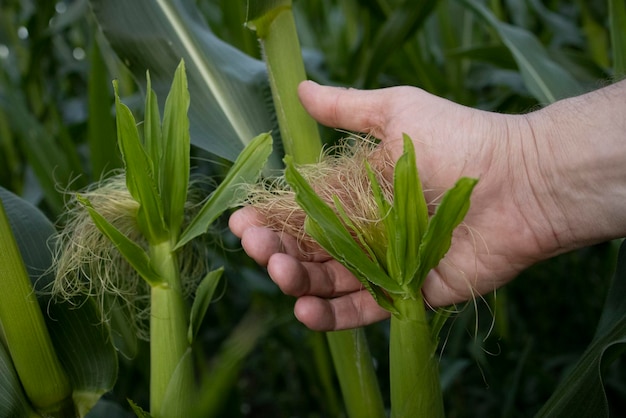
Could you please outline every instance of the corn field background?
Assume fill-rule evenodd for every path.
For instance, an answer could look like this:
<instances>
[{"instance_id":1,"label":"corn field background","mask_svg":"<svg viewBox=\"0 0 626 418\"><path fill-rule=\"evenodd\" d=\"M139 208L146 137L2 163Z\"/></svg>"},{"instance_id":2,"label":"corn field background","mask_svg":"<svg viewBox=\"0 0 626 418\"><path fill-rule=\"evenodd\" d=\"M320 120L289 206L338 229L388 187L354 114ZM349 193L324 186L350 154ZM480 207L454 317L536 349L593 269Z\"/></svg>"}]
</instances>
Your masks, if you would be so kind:
<instances>
[{"instance_id":1,"label":"corn field background","mask_svg":"<svg viewBox=\"0 0 626 418\"><path fill-rule=\"evenodd\" d=\"M233 106L243 114L252 114L252 129L277 131L275 118L265 104L272 99L264 75L256 34L245 27L246 2L226 0L132 1L84 1L0 0L0 185L40 209L49 220L61 226L65 191L81 189L122 165L115 139L112 79L118 79L123 100L138 112L141 108L145 71L150 69L156 91L168 83L182 54L178 41L167 43L173 30L156 17L170 6L189 38L198 51L216 42L231 46L219 55L232 76L227 84ZM406 0L295 0L293 6L308 76L320 83L363 88L410 84L465 105L503 113L527 112L552 101L598 88L624 75L626 42L626 21L610 30L624 6L623 1L589 0ZM440 361L446 410L449 417L532 417L544 404L593 338L616 265L618 243L610 242L567 254L529 269L508 286L465 306L449 321L442 334ZM225 217L214 226L207 243L207 258L214 267L226 267L218 299L212 303L198 337L205 349L199 361L208 369L231 360L229 349L220 345L245 316L265 317L263 334L235 372L214 383L224 417L345 417L328 349L292 316L293 299L282 295L262 270L246 256L228 230ZM240 138L211 118L216 106L204 97L206 87L194 84L213 56L190 61L192 169L220 179L243 146ZM133 416L126 399L147 406L148 367L147 346L139 342L133 357L120 356L117 383L97 409L105 416ZM626 417L626 363L619 357L604 370L604 383L612 417ZM387 322L365 328L383 392L388 394ZM332 144L343 134L322 127L324 141Z\"/></svg>"}]
</instances>

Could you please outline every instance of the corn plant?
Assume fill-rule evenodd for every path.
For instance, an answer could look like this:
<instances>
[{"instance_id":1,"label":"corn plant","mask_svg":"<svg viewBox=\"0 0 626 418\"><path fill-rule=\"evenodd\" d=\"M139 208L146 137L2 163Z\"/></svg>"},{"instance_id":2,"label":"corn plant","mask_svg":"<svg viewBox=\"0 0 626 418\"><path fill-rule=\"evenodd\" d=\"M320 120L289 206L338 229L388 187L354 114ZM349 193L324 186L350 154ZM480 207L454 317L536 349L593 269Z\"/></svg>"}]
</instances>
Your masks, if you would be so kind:
<instances>
[{"instance_id":1,"label":"corn plant","mask_svg":"<svg viewBox=\"0 0 626 418\"><path fill-rule=\"evenodd\" d=\"M89 57L98 58L91 42L100 29L118 56L100 42L108 69L119 82L124 96L130 98L135 89L122 68L124 64L143 85L149 67L154 88L163 99L180 58L185 57L191 93L190 126L192 145L232 161L257 132L279 131L263 62L253 33L243 26L245 3L226 0L132 0L33 2L11 0L0 3L0 184L39 206L47 216L55 216L63 210L62 191L79 188L100 177L102 167L115 168L115 137L104 124L111 123L109 77L102 77L103 64L71 57L74 49L85 48ZM552 0L504 1L442 0L437 2L324 0L315 2L295 1L293 7L309 77L326 84L367 87L410 84L470 106L507 113L520 112L624 76L624 2L620 0ZM619 414L625 391L620 382L624 364L619 360L620 334L620 268L598 331L593 333L616 253L616 245L606 244L568 254L525 272L520 279L461 312L443 326L446 340L440 363L447 413L459 417L533 415L567 371L572 370L540 416L573 416L587 410L590 416L608 416L611 408ZM208 334L227 335L231 326L225 318L236 317L249 306L246 299L253 294L274 308L280 306L286 315L249 360L227 415L254 415L257 409L279 417L284 411L305 410L313 416L337 416L331 378L320 339L308 335L290 316L290 303L264 283L264 275L237 251L227 253L231 274L235 269L243 280L231 281L217 312L225 323ZM78 356L86 360L108 344L106 339L90 338L70 339L76 327L59 327L85 316L85 312L39 299L55 349L76 393L80 392L74 378L112 373L117 368L95 362L87 373L67 359ZM48 237L29 241L34 231L51 231L49 221L42 227L24 206L2 194L18 245L33 282L49 264L33 270L32 254L49 254L44 244ZM386 371L387 323L366 328L379 375ZM11 357L3 353L0 391L9 387L14 399L0 406L30 404L17 379L5 384L15 373ZM127 397L129 380L137 388L137 370L124 362L113 396ZM569 367L592 337L592 344L577 368ZM216 381L203 386L216 398L224 391ZM280 146L270 165L280 167ZM143 402L143 396L138 388L130 397ZM343 135L326 130L325 140ZM98 88L108 99L96 100ZM568 327L552 319L565 317ZM20 222L22 213L29 213L28 222ZM72 320L59 317L82 312ZM98 324L92 312L87 323ZM225 233L227 245L235 245ZM302 340L314 342L303 347Z\"/></svg>"},{"instance_id":2,"label":"corn plant","mask_svg":"<svg viewBox=\"0 0 626 418\"><path fill-rule=\"evenodd\" d=\"M192 305L188 305L185 283L194 278L186 276L197 270L182 267L194 263L206 264L201 254L191 255L187 249L194 248L190 241L205 233L210 224L225 210L241 199L241 184L255 179L271 152L271 135L259 135L238 158L226 178L191 219L187 219L188 194L190 189L190 145L187 113L189 98L184 65L182 61L176 72L161 121L157 98L148 80L142 141L132 112L121 102L115 81L118 144L125 164L125 175L114 177L99 188L76 195L78 210L73 220L68 221L58 260L56 294L78 296L83 292L101 301L101 309L107 310L106 292L124 296L132 312L144 291L149 301L150 381L150 415L156 417L185 416L193 411L196 390L193 358L191 349L223 269L208 272L198 285ZM101 265L106 244L101 239L108 240L131 269ZM103 236L99 240L88 238L94 234ZM144 285L126 282L143 281ZM84 279L92 282L81 286ZM120 180L126 186L120 190ZM81 255L84 250L92 255Z\"/></svg>"},{"instance_id":3,"label":"corn plant","mask_svg":"<svg viewBox=\"0 0 626 418\"><path fill-rule=\"evenodd\" d=\"M445 311L438 312L430 322L420 290L429 271L436 266L450 247L453 230L459 225L469 208L469 197L477 180L463 178L445 194L434 215L429 220L427 204L422 191L415 161L415 152L410 138L404 136L404 152L395 165L393 184L393 200L388 199L389 191L384 189L370 166L366 165L371 189L371 197L378 209L379 220L374 223L350 216L351 212L338 195L333 196L334 207L328 206L300 174L292 161L287 158L286 180L296 193L296 199L306 213L305 229L324 249L353 273L381 306L392 313L390 343L391 412L393 417L416 416L444 417L436 354L439 330L446 315Z\"/></svg>"},{"instance_id":4,"label":"corn plant","mask_svg":"<svg viewBox=\"0 0 626 418\"><path fill-rule=\"evenodd\" d=\"M572 25L565 25L549 47L535 33L527 18L540 8L537 2L529 2L521 16L511 9L511 4L495 1L484 8L479 1L459 1L425 2L418 13L410 1L395 3L386 1L364 4L349 0L339 2L295 3L294 7L302 19L298 21L306 35L306 46L322 51L327 70L315 74L320 80L348 85L415 84L439 95L453 98L464 103L490 109L518 111L581 91L589 80L609 74L599 68L595 58L576 60L577 56L558 53L564 37L572 35ZM159 19L150 19L138 11L142 6L125 6L121 1L118 6L125 9L118 19L111 19L112 13L96 12L109 32L108 36L122 56L132 55L123 40L138 41L138 37L125 35L123 20L132 19L141 21L144 36L149 34L147 26L159 32L164 21L169 22L165 31L179 55L195 53L197 49L184 47L183 40L195 39L194 46L208 44L205 39L214 37L211 31L201 32L195 23L175 30L169 23L184 21L186 16L194 14L189 4L177 2L164 14L160 5L153 9L159 11ZM534 14L544 22L564 23L554 11ZM150 65L157 65L172 58L159 54ZM544 23L542 37L548 39L556 31L545 30L550 24ZM206 14L213 25L221 25L219 17ZM575 36L575 48L585 49L585 45ZM573 80L570 72L585 73L584 77ZM590 39L601 43L602 34L597 32ZM251 95L250 107L257 106L257 96ZM145 54L135 54L144 63L150 61ZM249 68L258 68L258 61L253 63L246 57ZM209 47L204 50L206 56L213 56L214 50ZM498 322L507 318L499 308ZM218 96L225 92L206 86ZM504 300L505 291L501 291L497 301ZM514 24L504 22L508 14ZM219 2L221 9L227 8L226 2ZM156 35L150 38L152 42L160 42ZM96 2L102 10L104 2ZM207 69L199 65L201 74ZM606 55L599 62L608 61ZM339 44L343 51L336 50Z\"/></svg>"}]
</instances>

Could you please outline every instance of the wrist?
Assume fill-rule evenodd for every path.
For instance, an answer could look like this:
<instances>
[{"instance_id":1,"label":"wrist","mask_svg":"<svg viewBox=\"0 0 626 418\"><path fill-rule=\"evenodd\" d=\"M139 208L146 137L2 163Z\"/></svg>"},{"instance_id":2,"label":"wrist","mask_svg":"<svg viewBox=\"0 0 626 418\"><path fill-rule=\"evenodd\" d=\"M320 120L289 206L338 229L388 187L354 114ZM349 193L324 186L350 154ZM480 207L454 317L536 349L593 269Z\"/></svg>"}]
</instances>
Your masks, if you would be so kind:
<instances>
[{"instance_id":1,"label":"wrist","mask_svg":"<svg viewBox=\"0 0 626 418\"><path fill-rule=\"evenodd\" d=\"M528 167L530 182L539 205L552 229L553 238L558 252L562 252L626 235L626 83L619 83L594 92L561 101L524 117L532 134L524 152L534 154L535 163Z\"/></svg>"}]
</instances>

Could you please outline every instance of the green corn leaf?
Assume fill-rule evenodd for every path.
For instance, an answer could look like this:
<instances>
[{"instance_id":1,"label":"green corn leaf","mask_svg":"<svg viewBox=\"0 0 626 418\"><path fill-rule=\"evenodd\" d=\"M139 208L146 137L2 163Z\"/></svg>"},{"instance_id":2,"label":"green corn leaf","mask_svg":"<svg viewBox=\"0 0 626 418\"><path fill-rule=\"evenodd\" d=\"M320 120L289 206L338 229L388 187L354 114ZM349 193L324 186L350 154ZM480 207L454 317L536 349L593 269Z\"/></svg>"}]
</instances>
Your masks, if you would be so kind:
<instances>
[{"instance_id":1,"label":"green corn leaf","mask_svg":"<svg viewBox=\"0 0 626 418\"><path fill-rule=\"evenodd\" d=\"M372 296L379 305L390 312L395 313L396 309L393 304L393 299L375 282L380 282L380 277L387 274L377 263L373 263L362 251L359 256L352 258L348 258L352 254L356 255L360 253L347 251L343 248L351 245L343 245L330 237L326 228L321 226L310 217L305 218L305 229L308 234L315 239L317 243L344 266L350 270L359 280L363 286ZM356 246L352 251L361 251L360 247ZM388 287L394 288L396 284L389 284ZM390 278L388 278L389 283L396 283Z\"/></svg>"},{"instance_id":2,"label":"green corn leaf","mask_svg":"<svg viewBox=\"0 0 626 418\"><path fill-rule=\"evenodd\" d=\"M447 252L451 244L452 234L454 230L461 222L469 209L470 203L470 196L477 182L476 179L464 177L457 181L454 187L447 191L435 213L430 219L419 249L419 266L409 283L417 292L420 289L429 271L438 265L440 261Z\"/></svg>"},{"instance_id":3,"label":"green corn leaf","mask_svg":"<svg viewBox=\"0 0 626 418\"><path fill-rule=\"evenodd\" d=\"M50 332L57 350L59 358L65 368L73 388L73 400L80 416L85 416L104 394L112 390L117 380L118 374L118 364L117 349L113 345L108 327L102 321L95 301L91 300L86 301L78 300L73 304L68 302L60 303L49 303L44 300L49 317L48 321ZM80 303L79 307L75 306Z\"/></svg>"},{"instance_id":4,"label":"green corn leaf","mask_svg":"<svg viewBox=\"0 0 626 418\"><path fill-rule=\"evenodd\" d=\"M145 411L138 405L136 403L129 399L128 401L131 408L136 417L141 418L152 418L151 414Z\"/></svg>"},{"instance_id":5,"label":"green corn leaf","mask_svg":"<svg viewBox=\"0 0 626 418\"><path fill-rule=\"evenodd\" d=\"M398 49L415 31L421 27L424 22L431 13L437 3L437 0L425 0L418 2L411 0L405 0L399 7L395 8L386 21L384 25L378 32L375 39L374 44L366 54L365 59L358 67L362 70L357 85L361 87L370 87L375 84L376 78L383 68L387 61L391 51Z\"/></svg>"},{"instance_id":6,"label":"green corn leaf","mask_svg":"<svg viewBox=\"0 0 626 418\"><path fill-rule=\"evenodd\" d=\"M613 65L614 75L618 78L622 78L626 76L626 4L621 0L609 0L609 16L611 36L611 44L613 55Z\"/></svg>"},{"instance_id":7,"label":"green corn leaf","mask_svg":"<svg viewBox=\"0 0 626 418\"><path fill-rule=\"evenodd\" d=\"M394 200L393 204L395 220L395 229L389 232L390 238L396 241L392 247L396 251L395 259L403 274L401 278L401 286L413 279L411 274L417 269L419 262L416 256L428 223L428 210L418 173L414 148L412 140L405 134L403 138L404 144L404 152L397 162L394 171Z\"/></svg>"},{"instance_id":8,"label":"green corn leaf","mask_svg":"<svg viewBox=\"0 0 626 418\"><path fill-rule=\"evenodd\" d=\"M161 160L164 148L163 137L161 126L161 118L156 94L152 88L152 82L149 72L146 72L147 87L146 90L144 119L144 145L146 152L156 168L161 166ZM154 172L155 182L159 186L161 183L161 178L162 173L159 169Z\"/></svg>"},{"instance_id":9,"label":"green corn leaf","mask_svg":"<svg viewBox=\"0 0 626 418\"><path fill-rule=\"evenodd\" d=\"M548 104L560 99L583 93L583 89L570 73L554 61L536 37L529 31L500 21L492 12L483 5L474 0L461 0L487 23L496 30L502 41L512 53L516 61L527 88L532 95L541 103Z\"/></svg>"},{"instance_id":10,"label":"green corn leaf","mask_svg":"<svg viewBox=\"0 0 626 418\"><path fill-rule=\"evenodd\" d=\"M387 241L385 245L386 252L385 257L385 267L388 275L399 283L401 282L400 277L401 269L396 256L397 251L395 247L397 243L395 239L390 238L390 235L394 237L396 229L396 218L393 205L389 203L384 194L376 176L369 163L366 161L366 168L372 191L373 197L377 205L380 218L384 225L384 229L387 234Z\"/></svg>"},{"instance_id":11,"label":"green corn leaf","mask_svg":"<svg viewBox=\"0 0 626 418\"><path fill-rule=\"evenodd\" d=\"M241 204L247 194L244 185L256 181L272 150L272 137L268 132L255 137L238 157L225 178L211 195L198 214L181 235L176 247L178 249L194 238L206 232L209 227L222 213L228 209Z\"/></svg>"},{"instance_id":12,"label":"green corn leaf","mask_svg":"<svg viewBox=\"0 0 626 418\"><path fill-rule=\"evenodd\" d=\"M137 244L128 238L100 214L95 209L87 199L81 196L77 196L78 201L87 209L94 223L103 234L108 237L124 257L143 279L147 281L152 286L156 286L163 283L163 279L156 272L152 266L148 254Z\"/></svg>"},{"instance_id":13,"label":"green corn leaf","mask_svg":"<svg viewBox=\"0 0 626 418\"><path fill-rule=\"evenodd\" d=\"M576 416L585 417L609 417L609 407L603 381L603 374L609 367L611 363L620 358L620 354L626 351L626 300L624 296L626 292L626 244L622 243L619 252L616 271L593 339L578 361L569 371L550 398L537 414L535 418L563 418Z\"/></svg>"},{"instance_id":14,"label":"green corn leaf","mask_svg":"<svg viewBox=\"0 0 626 418\"><path fill-rule=\"evenodd\" d=\"M182 60L176 71L170 92L166 100L163 124L163 140L164 144L162 163L160 171L160 189L166 220L174 243L177 238L184 219L184 207L186 202L190 171L190 144L188 112L190 101L184 62ZM156 161L154 167L158 167Z\"/></svg>"},{"instance_id":15,"label":"green corn leaf","mask_svg":"<svg viewBox=\"0 0 626 418\"><path fill-rule=\"evenodd\" d=\"M123 165L116 144L115 122L110 110L110 78L97 39L93 43L90 55L90 66L88 83L89 117L87 121L88 127L88 138L90 160L92 169L92 178L97 179Z\"/></svg>"},{"instance_id":16,"label":"green corn leaf","mask_svg":"<svg viewBox=\"0 0 626 418\"><path fill-rule=\"evenodd\" d=\"M362 231L358 228L350 218L338 197L334 194L333 199L335 209L341 220L353 234L355 234L359 244L364 251L366 251L371 260L373 260L380 268L384 268L381 264L376 252L368 243L364 236Z\"/></svg>"},{"instance_id":17,"label":"green corn leaf","mask_svg":"<svg viewBox=\"0 0 626 418\"><path fill-rule=\"evenodd\" d=\"M376 286L379 286L391 293L398 293L403 291L394 280L374 261L370 259L366 253L355 241L340 219L330 207L324 203L302 176L298 172L290 158L286 157L285 161L286 165L285 178L296 194L296 200L308 216L305 226L307 231L325 250L353 273L366 287L370 287L369 282ZM371 293L377 298L377 294Z\"/></svg>"},{"instance_id":18,"label":"green corn leaf","mask_svg":"<svg viewBox=\"0 0 626 418\"><path fill-rule=\"evenodd\" d=\"M6 346L26 394L33 406L44 411L58 412L71 394L71 385L65 370L59 360L48 330L46 326L44 316L37 302L20 248L19 248L4 205L0 199L0 284L2 288L0 295L0 331L2 342Z\"/></svg>"},{"instance_id":19,"label":"green corn leaf","mask_svg":"<svg viewBox=\"0 0 626 418\"><path fill-rule=\"evenodd\" d=\"M157 417L187 417L190 415L189 411L193 409L193 405L192 400L195 394L196 389L194 382L193 375L190 376L190 372L193 372L193 352L190 346L181 358L172 375L163 397L160 410ZM180 399L185 397L186 401Z\"/></svg>"},{"instance_id":20,"label":"green corn leaf","mask_svg":"<svg viewBox=\"0 0 626 418\"><path fill-rule=\"evenodd\" d=\"M138 223L141 231L150 243L157 243L167 238L163 215L163 210L154 176L155 167L146 152L141 143L134 118L129 108L122 103L119 99L117 81L114 82L118 143L122 154L126 169L126 185L131 195L140 205L138 213Z\"/></svg>"},{"instance_id":21,"label":"green corn leaf","mask_svg":"<svg viewBox=\"0 0 626 418\"><path fill-rule=\"evenodd\" d=\"M247 0L246 21L246 26L253 30L257 31L258 36L262 38L266 35L269 30L269 26L277 14L283 9L292 7L292 0Z\"/></svg>"},{"instance_id":22,"label":"green corn leaf","mask_svg":"<svg viewBox=\"0 0 626 418\"><path fill-rule=\"evenodd\" d=\"M385 224L386 230L392 230L395 228L394 223L395 217L390 213L394 210L392 204L386 199L374 172L369 163L370 162L365 161L365 165L370 182L374 199L377 205L379 214L380 217Z\"/></svg>"},{"instance_id":23,"label":"green corn leaf","mask_svg":"<svg viewBox=\"0 0 626 418\"><path fill-rule=\"evenodd\" d=\"M253 303L242 319L223 342L212 362L213 367L201 376L199 395L194 403L191 416L195 417L214 418L227 416L221 409L230 392L235 385L244 361L256 346L258 342L270 328L274 317L270 310L258 303Z\"/></svg>"},{"instance_id":24,"label":"green corn leaf","mask_svg":"<svg viewBox=\"0 0 626 418\"><path fill-rule=\"evenodd\" d=\"M190 136L194 145L234 162L246 144L260 132L267 132L275 128L272 122L275 118L271 102L271 96L264 63L248 56L219 39L204 22L195 2L190 0L91 0L90 4L103 32L122 62L126 64L142 85L146 69L150 70L153 86L159 97L165 97L173 73L182 58L185 62L191 99L190 113ZM277 156L271 166L280 167L280 160Z\"/></svg>"},{"instance_id":25,"label":"green corn leaf","mask_svg":"<svg viewBox=\"0 0 626 418\"><path fill-rule=\"evenodd\" d=\"M206 313L222 276L224 270L223 267L209 272L203 279L197 289L195 297L192 306L189 324L188 337L189 343L192 344L196 337Z\"/></svg>"},{"instance_id":26,"label":"green corn leaf","mask_svg":"<svg viewBox=\"0 0 626 418\"><path fill-rule=\"evenodd\" d=\"M5 349L4 344L0 343L0 416L7 417L21 417L34 416L34 411L32 411L26 396L23 391L21 383L13 365L10 355Z\"/></svg>"}]
</instances>

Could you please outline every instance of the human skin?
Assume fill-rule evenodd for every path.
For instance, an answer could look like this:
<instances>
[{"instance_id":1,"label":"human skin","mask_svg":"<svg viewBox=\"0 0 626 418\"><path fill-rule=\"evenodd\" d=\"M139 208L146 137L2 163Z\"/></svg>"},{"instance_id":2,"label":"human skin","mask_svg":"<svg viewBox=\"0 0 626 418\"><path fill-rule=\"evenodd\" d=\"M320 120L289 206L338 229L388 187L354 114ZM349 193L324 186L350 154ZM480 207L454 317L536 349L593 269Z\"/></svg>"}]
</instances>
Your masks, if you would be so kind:
<instances>
[{"instance_id":1,"label":"human skin","mask_svg":"<svg viewBox=\"0 0 626 418\"><path fill-rule=\"evenodd\" d=\"M479 178L463 225L455 231L450 249L439 265L429 273L422 289L426 302L433 307L451 305L491 292L514 278L522 271L537 262L574 249L626 235L626 80L581 96L563 100L528 114L506 115L467 108L410 86L367 91L321 86L312 82L303 82L299 87L299 96L305 108L320 123L330 127L370 134L379 138L394 162L402 152L402 134L407 133L415 142L417 163L427 200L431 202L463 176ZM325 331L358 327L387 318L389 313L380 308L356 278L332 258L317 254L313 260L300 253L295 238L272 231L264 226L264 219L251 207L246 207L232 214L229 224L234 234L241 238L243 248L259 265L266 266L270 276L283 292L297 298L294 309L295 316L310 329Z\"/></svg>"}]
</instances>

